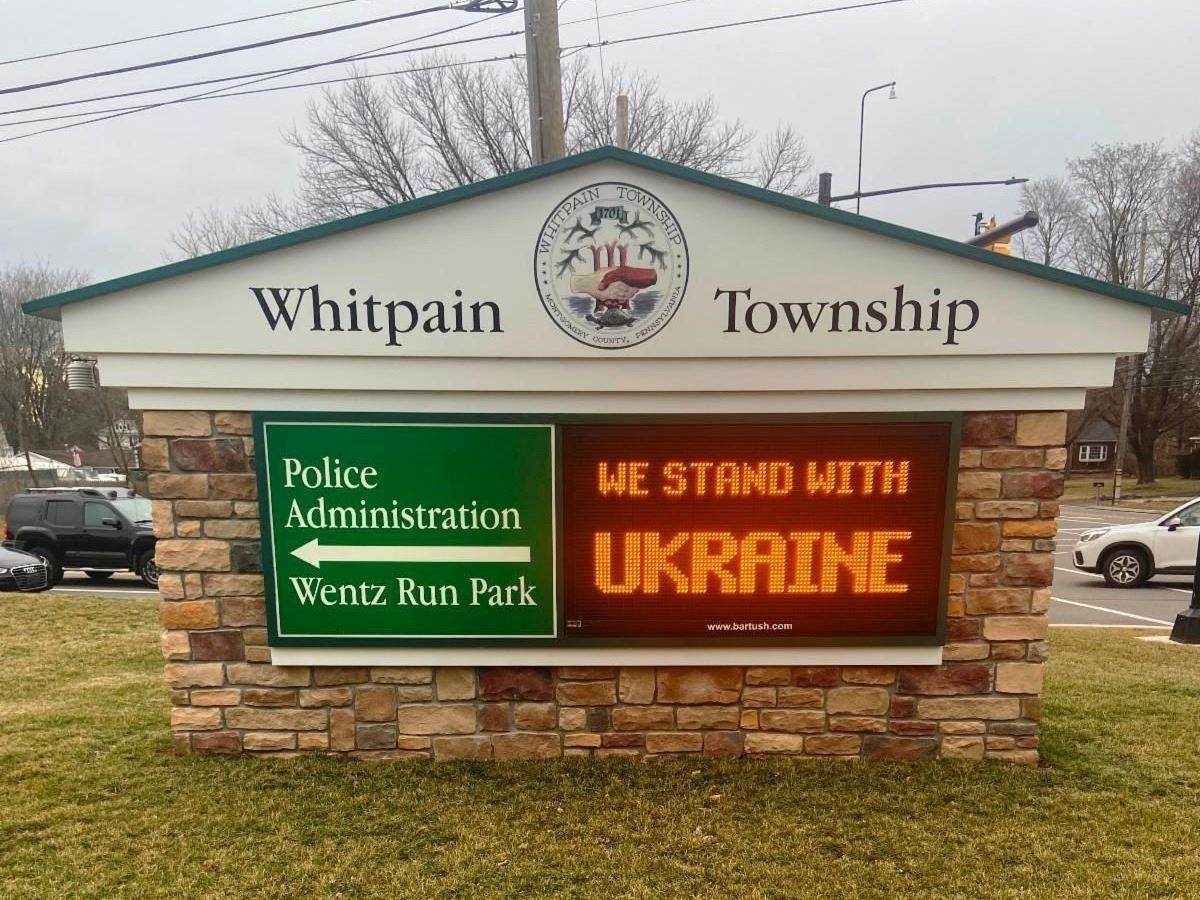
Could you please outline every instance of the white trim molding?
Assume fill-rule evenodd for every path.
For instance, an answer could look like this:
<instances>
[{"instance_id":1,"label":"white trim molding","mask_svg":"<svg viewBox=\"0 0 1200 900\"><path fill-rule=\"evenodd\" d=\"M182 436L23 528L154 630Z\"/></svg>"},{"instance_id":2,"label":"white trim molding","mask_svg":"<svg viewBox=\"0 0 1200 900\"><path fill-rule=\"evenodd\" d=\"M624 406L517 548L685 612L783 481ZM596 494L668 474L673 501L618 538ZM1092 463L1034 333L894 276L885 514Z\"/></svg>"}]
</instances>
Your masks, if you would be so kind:
<instances>
[{"instance_id":1,"label":"white trim molding","mask_svg":"<svg viewBox=\"0 0 1200 900\"><path fill-rule=\"evenodd\" d=\"M865 647L756 648L651 647L527 648L461 647L431 648L311 648L271 647L272 664L279 666L540 666L592 665L613 666L780 665L915 665L920 666L941 665L942 647Z\"/></svg>"}]
</instances>

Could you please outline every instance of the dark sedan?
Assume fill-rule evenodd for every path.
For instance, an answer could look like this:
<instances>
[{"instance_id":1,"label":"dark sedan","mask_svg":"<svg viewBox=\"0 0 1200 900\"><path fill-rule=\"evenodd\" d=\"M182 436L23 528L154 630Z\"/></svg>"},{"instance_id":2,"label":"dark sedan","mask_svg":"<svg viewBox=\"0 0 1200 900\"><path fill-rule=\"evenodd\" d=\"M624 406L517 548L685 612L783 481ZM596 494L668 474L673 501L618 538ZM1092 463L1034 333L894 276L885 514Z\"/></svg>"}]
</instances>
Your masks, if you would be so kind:
<instances>
[{"instance_id":1,"label":"dark sedan","mask_svg":"<svg viewBox=\"0 0 1200 900\"><path fill-rule=\"evenodd\" d=\"M44 591L50 587L46 566L42 560L28 553L0 546L0 591Z\"/></svg>"}]
</instances>

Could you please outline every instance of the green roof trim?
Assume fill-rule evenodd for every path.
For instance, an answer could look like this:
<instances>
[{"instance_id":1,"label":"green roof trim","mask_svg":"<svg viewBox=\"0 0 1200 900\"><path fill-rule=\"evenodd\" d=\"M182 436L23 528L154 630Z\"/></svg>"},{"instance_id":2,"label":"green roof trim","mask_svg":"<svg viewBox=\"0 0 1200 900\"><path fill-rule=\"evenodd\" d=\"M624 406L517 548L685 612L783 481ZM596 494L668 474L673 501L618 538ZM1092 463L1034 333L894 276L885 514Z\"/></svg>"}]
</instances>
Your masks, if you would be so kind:
<instances>
[{"instance_id":1,"label":"green roof trim","mask_svg":"<svg viewBox=\"0 0 1200 900\"><path fill-rule=\"evenodd\" d=\"M147 270L24 303L23 312L55 319L61 307L108 294L170 278L466 200L606 160L613 160L813 217L989 265L1152 308L1170 314L1186 314L1188 306L1147 293L1017 258L1006 256L946 238L839 210L615 147L606 146L544 164L436 194Z\"/></svg>"}]
</instances>

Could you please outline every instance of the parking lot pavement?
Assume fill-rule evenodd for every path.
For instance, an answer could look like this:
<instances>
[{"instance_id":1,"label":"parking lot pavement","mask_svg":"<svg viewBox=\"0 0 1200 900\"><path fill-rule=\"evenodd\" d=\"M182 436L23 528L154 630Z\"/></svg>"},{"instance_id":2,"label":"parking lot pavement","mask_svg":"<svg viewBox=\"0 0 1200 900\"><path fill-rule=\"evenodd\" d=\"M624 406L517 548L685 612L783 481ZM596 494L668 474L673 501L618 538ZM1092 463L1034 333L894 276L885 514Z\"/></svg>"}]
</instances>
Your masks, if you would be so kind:
<instances>
[{"instance_id":1,"label":"parking lot pavement","mask_svg":"<svg viewBox=\"0 0 1200 900\"><path fill-rule=\"evenodd\" d=\"M116 573L109 579L102 582L94 581L81 572L68 570L58 586L51 589L51 593L67 595L82 594L123 598L146 598L155 597L159 594L156 589L145 586L137 576L131 573Z\"/></svg>"},{"instance_id":2,"label":"parking lot pavement","mask_svg":"<svg viewBox=\"0 0 1200 900\"><path fill-rule=\"evenodd\" d=\"M1063 504L1060 515L1050 620L1053 625L1095 625L1169 628L1174 622L1176 614L1186 608L1190 601L1192 579L1188 576L1158 576L1140 588L1109 588L1101 576L1077 571L1071 561L1072 548L1083 531L1114 525L1149 521L1161 516L1162 512L1146 512Z\"/></svg>"},{"instance_id":3,"label":"parking lot pavement","mask_svg":"<svg viewBox=\"0 0 1200 900\"><path fill-rule=\"evenodd\" d=\"M1049 614L1051 625L1092 625L1170 628L1177 614L1190 603L1191 578L1184 576L1159 576L1141 588L1129 589L1109 588L1100 576L1081 572L1073 568L1070 552L1082 531L1108 526L1150 520L1159 517L1162 512L1146 512L1063 504L1059 523L1052 602ZM158 591L145 587L133 573L116 573L106 582L95 582L80 572L68 572L61 583L51 591L60 594L82 594L134 598L156 597Z\"/></svg>"}]
</instances>

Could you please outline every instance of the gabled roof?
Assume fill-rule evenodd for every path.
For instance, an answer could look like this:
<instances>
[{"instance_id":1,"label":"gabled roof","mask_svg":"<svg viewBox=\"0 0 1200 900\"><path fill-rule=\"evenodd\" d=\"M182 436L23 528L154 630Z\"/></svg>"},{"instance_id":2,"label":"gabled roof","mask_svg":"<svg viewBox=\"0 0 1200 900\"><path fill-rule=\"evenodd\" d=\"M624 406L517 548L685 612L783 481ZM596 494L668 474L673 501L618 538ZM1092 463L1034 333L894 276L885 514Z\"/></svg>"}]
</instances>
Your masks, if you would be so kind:
<instances>
[{"instance_id":1,"label":"gabled roof","mask_svg":"<svg viewBox=\"0 0 1200 900\"><path fill-rule=\"evenodd\" d=\"M1095 419L1084 427L1075 438L1075 442L1092 443L1114 442L1118 441L1118 433L1116 428L1110 423L1102 419Z\"/></svg>"},{"instance_id":2,"label":"gabled roof","mask_svg":"<svg viewBox=\"0 0 1200 900\"><path fill-rule=\"evenodd\" d=\"M9 451L0 453L0 472L10 471L25 472L31 467L36 471L53 470L70 470L70 464L31 450L28 454L22 451Z\"/></svg>"},{"instance_id":3,"label":"gabled roof","mask_svg":"<svg viewBox=\"0 0 1200 900\"><path fill-rule=\"evenodd\" d=\"M55 319L61 307L130 288L181 275L477 197L606 160L613 160L816 218L926 248L1174 314L1185 314L1189 307L1161 297L1013 257L1006 256L949 239L821 205L615 147L607 146L455 189L159 267L24 303L24 312Z\"/></svg>"}]
</instances>

